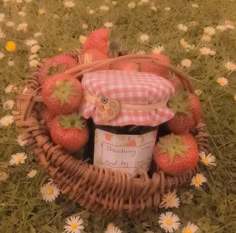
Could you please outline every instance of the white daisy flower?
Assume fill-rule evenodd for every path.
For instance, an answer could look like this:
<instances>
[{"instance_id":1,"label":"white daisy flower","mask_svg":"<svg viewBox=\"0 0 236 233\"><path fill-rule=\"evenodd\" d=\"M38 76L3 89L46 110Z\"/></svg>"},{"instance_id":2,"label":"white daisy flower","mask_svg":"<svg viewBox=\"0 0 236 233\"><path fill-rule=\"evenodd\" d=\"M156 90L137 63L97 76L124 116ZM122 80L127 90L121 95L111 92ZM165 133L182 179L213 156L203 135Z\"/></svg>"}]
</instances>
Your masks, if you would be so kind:
<instances>
[{"instance_id":1,"label":"white daisy flower","mask_svg":"<svg viewBox=\"0 0 236 233\"><path fill-rule=\"evenodd\" d=\"M164 46L156 46L158 47L154 47L152 50L152 53L157 54L161 54L164 50Z\"/></svg>"},{"instance_id":2,"label":"white daisy flower","mask_svg":"<svg viewBox=\"0 0 236 233\"><path fill-rule=\"evenodd\" d=\"M149 8L155 12L157 12L157 7L153 5L154 6L152 6Z\"/></svg>"},{"instance_id":3,"label":"white daisy flower","mask_svg":"<svg viewBox=\"0 0 236 233\"><path fill-rule=\"evenodd\" d=\"M82 23L82 28L85 29L89 28L88 27L88 25L84 23L83 25Z\"/></svg>"},{"instance_id":4,"label":"white daisy flower","mask_svg":"<svg viewBox=\"0 0 236 233\"><path fill-rule=\"evenodd\" d=\"M48 183L44 185L40 188L40 192L42 196L43 200L50 202L54 201L59 195L60 193L59 189L56 186L56 185L51 182Z\"/></svg>"},{"instance_id":5,"label":"white daisy flower","mask_svg":"<svg viewBox=\"0 0 236 233\"><path fill-rule=\"evenodd\" d=\"M27 41L26 39L24 43L26 43L24 44L30 47L34 45L37 45L38 43L38 41L34 39L28 39Z\"/></svg>"},{"instance_id":6,"label":"white daisy flower","mask_svg":"<svg viewBox=\"0 0 236 233\"><path fill-rule=\"evenodd\" d=\"M22 146L22 147L26 145L28 141L25 139L24 138L23 134L22 134L18 135L18 136L16 140L16 141L18 144L18 145Z\"/></svg>"},{"instance_id":7,"label":"white daisy flower","mask_svg":"<svg viewBox=\"0 0 236 233\"><path fill-rule=\"evenodd\" d=\"M102 7L101 5L99 9L103 11L108 11L109 9L109 7L105 5L102 5Z\"/></svg>"},{"instance_id":8,"label":"white daisy flower","mask_svg":"<svg viewBox=\"0 0 236 233\"><path fill-rule=\"evenodd\" d=\"M194 224L193 224L190 222L188 222L187 226L182 229L182 233L195 233L198 229L198 227Z\"/></svg>"},{"instance_id":9,"label":"white daisy flower","mask_svg":"<svg viewBox=\"0 0 236 233\"><path fill-rule=\"evenodd\" d=\"M8 21L7 23L6 21L6 26L9 27L14 27L15 25L16 24L12 21Z\"/></svg>"},{"instance_id":10,"label":"white daisy flower","mask_svg":"<svg viewBox=\"0 0 236 233\"><path fill-rule=\"evenodd\" d=\"M38 59L39 58L38 54L32 54L29 56L29 60Z\"/></svg>"},{"instance_id":11,"label":"white daisy flower","mask_svg":"<svg viewBox=\"0 0 236 233\"><path fill-rule=\"evenodd\" d=\"M0 22L3 22L5 19L5 14L4 13L0 13Z\"/></svg>"},{"instance_id":12,"label":"white daisy flower","mask_svg":"<svg viewBox=\"0 0 236 233\"><path fill-rule=\"evenodd\" d=\"M139 2L145 3L149 3L149 0L142 0Z\"/></svg>"},{"instance_id":13,"label":"white daisy flower","mask_svg":"<svg viewBox=\"0 0 236 233\"><path fill-rule=\"evenodd\" d=\"M19 153L14 154L11 156L11 160L9 161L10 165L15 165L24 164L26 159L29 157L23 152L21 152Z\"/></svg>"},{"instance_id":14,"label":"white daisy flower","mask_svg":"<svg viewBox=\"0 0 236 233\"><path fill-rule=\"evenodd\" d=\"M177 198L176 193L175 191L173 192L169 192L163 196L162 201L160 204L160 208L178 208L180 203L180 201L178 197Z\"/></svg>"},{"instance_id":15,"label":"white daisy flower","mask_svg":"<svg viewBox=\"0 0 236 233\"><path fill-rule=\"evenodd\" d=\"M222 25L218 25L217 27L216 25L216 29L220 31L226 31L227 30L226 26Z\"/></svg>"},{"instance_id":16,"label":"white daisy flower","mask_svg":"<svg viewBox=\"0 0 236 233\"><path fill-rule=\"evenodd\" d=\"M236 71L236 64L232 62L228 61L230 62L226 62L225 64L225 68L230 71Z\"/></svg>"},{"instance_id":17,"label":"white daisy flower","mask_svg":"<svg viewBox=\"0 0 236 233\"><path fill-rule=\"evenodd\" d=\"M22 3L24 1L22 0L16 0L16 3Z\"/></svg>"},{"instance_id":18,"label":"white daisy flower","mask_svg":"<svg viewBox=\"0 0 236 233\"><path fill-rule=\"evenodd\" d=\"M64 233L81 233L84 228L84 220L79 216L72 216L68 218L67 218L65 222L67 224L64 227Z\"/></svg>"},{"instance_id":19,"label":"white daisy flower","mask_svg":"<svg viewBox=\"0 0 236 233\"><path fill-rule=\"evenodd\" d=\"M211 55L212 56L216 54L216 51L213 50L207 47L204 47L200 48L200 53L203 55Z\"/></svg>"},{"instance_id":20,"label":"white daisy flower","mask_svg":"<svg viewBox=\"0 0 236 233\"><path fill-rule=\"evenodd\" d=\"M166 11L170 11L172 9L169 7L165 7L164 10Z\"/></svg>"},{"instance_id":21,"label":"white daisy flower","mask_svg":"<svg viewBox=\"0 0 236 233\"><path fill-rule=\"evenodd\" d=\"M192 8L199 8L199 5L195 3L193 3L191 4Z\"/></svg>"},{"instance_id":22,"label":"white daisy flower","mask_svg":"<svg viewBox=\"0 0 236 233\"><path fill-rule=\"evenodd\" d=\"M206 152L200 152L199 155L201 159L201 162L207 166L216 166L216 160L215 156L213 156L210 152L207 156L205 153Z\"/></svg>"},{"instance_id":23,"label":"white daisy flower","mask_svg":"<svg viewBox=\"0 0 236 233\"><path fill-rule=\"evenodd\" d=\"M122 231L112 223L109 223L107 226L107 228L105 232L103 233L122 233Z\"/></svg>"},{"instance_id":24,"label":"white daisy flower","mask_svg":"<svg viewBox=\"0 0 236 233\"><path fill-rule=\"evenodd\" d=\"M199 173L198 173L192 178L191 185L192 185L196 187L200 187L203 183L207 182L207 180L205 176Z\"/></svg>"},{"instance_id":25,"label":"white daisy flower","mask_svg":"<svg viewBox=\"0 0 236 233\"><path fill-rule=\"evenodd\" d=\"M201 37L201 41L204 42L210 42L212 38L213 37L211 37L208 35L204 35Z\"/></svg>"},{"instance_id":26,"label":"white daisy flower","mask_svg":"<svg viewBox=\"0 0 236 233\"><path fill-rule=\"evenodd\" d=\"M195 46L190 44L183 38L181 39L180 40L180 45L187 51L193 50L195 47Z\"/></svg>"},{"instance_id":27,"label":"white daisy flower","mask_svg":"<svg viewBox=\"0 0 236 233\"><path fill-rule=\"evenodd\" d=\"M36 53L40 50L41 46L39 45L33 45L31 48L31 53Z\"/></svg>"},{"instance_id":28,"label":"white daisy flower","mask_svg":"<svg viewBox=\"0 0 236 233\"><path fill-rule=\"evenodd\" d=\"M23 11L19 11L18 14L19 16L24 17L26 16L26 13Z\"/></svg>"},{"instance_id":29,"label":"white daisy flower","mask_svg":"<svg viewBox=\"0 0 236 233\"><path fill-rule=\"evenodd\" d=\"M224 77L221 77L217 78L216 82L218 83L223 87L228 85L228 79Z\"/></svg>"},{"instance_id":30,"label":"white daisy flower","mask_svg":"<svg viewBox=\"0 0 236 233\"><path fill-rule=\"evenodd\" d=\"M46 10L44 8L40 8L38 11L40 15L42 15L46 13Z\"/></svg>"},{"instance_id":31,"label":"white daisy flower","mask_svg":"<svg viewBox=\"0 0 236 233\"><path fill-rule=\"evenodd\" d=\"M182 24L178 24L177 28L182 31L187 32L188 28L186 25Z\"/></svg>"},{"instance_id":32,"label":"white daisy flower","mask_svg":"<svg viewBox=\"0 0 236 233\"><path fill-rule=\"evenodd\" d=\"M179 219L179 217L173 213L171 212L165 212L167 213L162 213L159 218L159 221L158 221L162 229L163 228L166 232L170 232L171 233L178 229L180 224Z\"/></svg>"},{"instance_id":33,"label":"white daisy flower","mask_svg":"<svg viewBox=\"0 0 236 233\"><path fill-rule=\"evenodd\" d=\"M104 23L104 26L107 28L111 28L113 25L113 23L111 22L108 22Z\"/></svg>"},{"instance_id":34,"label":"white daisy flower","mask_svg":"<svg viewBox=\"0 0 236 233\"><path fill-rule=\"evenodd\" d=\"M43 34L40 32L36 32L36 34L35 32L33 36L36 37L36 38L41 36Z\"/></svg>"},{"instance_id":35,"label":"white daisy flower","mask_svg":"<svg viewBox=\"0 0 236 233\"><path fill-rule=\"evenodd\" d=\"M216 32L216 30L212 27L205 27L204 29L204 33L210 36L213 36Z\"/></svg>"},{"instance_id":36,"label":"white daisy flower","mask_svg":"<svg viewBox=\"0 0 236 233\"><path fill-rule=\"evenodd\" d=\"M28 24L26 23L20 23L22 24L18 24L16 30L19 31L26 32L28 28Z\"/></svg>"},{"instance_id":37,"label":"white daisy flower","mask_svg":"<svg viewBox=\"0 0 236 233\"><path fill-rule=\"evenodd\" d=\"M34 59L29 61L29 66L32 68L34 68L38 66L40 62L37 60Z\"/></svg>"},{"instance_id":38,"label":"white daisy flower","mask_svg":"<svg viewBox=\"0 0 236 233\"><path fill-rule=\"evenodd\" d=\"M198 96L200 96L202 94L202 90L198 89L197 89L193 92Z\"/></svg>"},{"instance_id":39,"label":"white daisy flower","mask_svg":"<svg viewBox=\"0 0 236 233\"><path fill-rule=\"evenodd\" d=\"M5 88L5 93L11 93L17 91L17 87L14 85L11 84L9 85Z\"/></svg>"},{"instance_id":40,"label":"white daisy flower","mask_svg":"<svg viewBox=\"0 0 236 233\"><path fill-rule=\"evenodd\" d=\"M10 61L12 60L8 61L8 65L12 67L13 66L15 65L14 61Z\"/></svg>"},{"instance_id":41,"label":"white daisy flower","mask_svg":"<svg viewBox=\"0 0 236 233\"><path fill-rule=\"evenodd\" d=\"M136 3L132 1L133 2L128 3L128 8L131 9L135 8L136 7Z\"/></svg>"},{"instance_id":42,"label":"white daisy flower","mask_svg":"<svg viewBox=\"0 0 236 233\"><path fill-rule=\"evenodd\" d=\"M27 173L27 177L30 178L32 178L36 176L37 172L37 171L38 170L35 169L31 170L31 171Z\"/></svg>"},{"instance_id":43,"label":"white daisy flower","mask_svg":"<svg viewBox=\"0 0 236 233\"><path fill-rule=\"evenodd\" d=\"M112 5L115 5L113 6L117 5L117 1L112 1Z\"/></svg>"},{"instance_id":44,"label":"white daisy flower","mask_svg":"<svg viewBox=\"0 0 236 233\"><path fill-rule=\"evenodd\" d=\"M76 4L72 1L65 1L64 4L65 7L69 8L73 8L75 5Z\"/></svg>"},{"instance_id":45,"label":"white daisy flower","mask_svg":"<svg viewBox=\"0 0 236 233\"><path fill-rule=\"evenodd\" d=\"M227 29L234 30L235 28L235 26L230 24L226 24L225 26Z\"/></svg>"},{"instance_id":46,"label":"white daisy flower","mask_svg":"<svg viewBox=\"0 0 236 233\"><path fill-rule=\"evenodd\" d=\"M5 57L4 52L3 54L0 50L0 60L4 58Z\"/></svg>"},{"instance_id":47,"label":"white daisy flower","mask_svg":"<svg viewBox=\"0 0 236 233\"><path fill-rule=\"evenodd\" d=\"M32 2L32 0L25 0L26 3L28 3Z\"/></svg>"},{"instance_id":48,"label":"white daisy flower","mask_svg":"<svg viewBox=\"0 0 236 233\"><path fill-rule=\"evenodd\" d=\"M87 37L83 35L82 34L79 38L80 43L83 44L86 42Z\"/></svg>"},{"instance_id":49,"label":"white daisy flower","mask_svg":"<svg viewBox=\"0 0 236 233\"><path fill-rule=\"evenodd\" d=\"M7 127L11 125L11 123L12 125L14 121L14 117L11 115L7 115L3 117L0 119L0 127Z\"/></svg>"},{"instance_id":50,"label":"white daisy flower","mask_svg":"<svg viewBox=\"0 0 236 233\"><path fill-rule=\"evenodd\" d=\"M193 62L189 59L184 59L181 61L181 65L184 67L190 67L192 63Z\"/></svg>"},{"instance_id":51,"label":"white daisy flower","mask_svg":"<svg viewBox=\"0 0 236 233\"><path fill-rule=\"evenodd\" d=\"M145 42L149 40L149 36L146 34L142 34L142 36L141 34L139 38L141 42Z\"/></svg>"},{"instance_id":52,"label":"white daisy flower","mask_svg":"<svg viewBox=\"0 0 236 233\"><path fill-rule=\"evenodd\" d=\"M9 110L13 108L15 103L13 100L8 100L3 103L3 108L7 110Z\"/></svg>"},{"instance_id":53,"label":"white daisy flower","mask_svg":"<svg viewBox=\"0 0 236 233\"><path fill-rule=\"evenodd\" d=\"M91 15L95 13L96 12L92 9L88 9L88 14L90 14Z\"/></svg>"}]
</instances>

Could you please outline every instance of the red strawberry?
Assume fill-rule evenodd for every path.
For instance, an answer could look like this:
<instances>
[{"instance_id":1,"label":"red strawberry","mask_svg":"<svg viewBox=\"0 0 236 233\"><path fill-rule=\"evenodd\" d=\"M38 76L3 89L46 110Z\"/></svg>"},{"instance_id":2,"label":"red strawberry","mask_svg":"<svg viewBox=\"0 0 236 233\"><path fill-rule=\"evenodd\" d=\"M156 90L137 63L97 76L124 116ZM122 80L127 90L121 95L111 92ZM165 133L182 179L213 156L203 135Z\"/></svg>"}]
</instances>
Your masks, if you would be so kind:
<instances>
[{"instance_id":1,"label":"red strawberry","mask_svg":"<svg viewBox=\"0 0 236 233\"><path fill-rule=\"evenodd\" d=\"M196 141L191 134L178 135L170 134L172 135L167 135L161 138L159 142L155 145L154 152L154 159L158 167L166 173L172 175L180 175L188 172L195 168L197 164L199 156L198 155L198 149Z\"/></svg>"},{"instance_id":2,"label":"red strawberry","mask_svg":"<svg viewBox=\"0 0 236 233\"><path fill-rule=\"evenodd\" d=\"M70 153L71 153L75 152L79 150L88 142L89 134L88 128L86 126L85 121L81 116L80 114L72 113L74 114L66 115L61 115L57 116L52 120L50 130L51 136L54 142L59 145L63 146L64 149Z\"/></svg>"},{"instance_id":3,"label":"red strawberry","mask_svg":"<svg viewBox=\"0 0 236 233\"><path fill-rule=\"evenodd\" d=\"M102 53L106 55L108 55L108 38L109 30L105 28L104 28L93 31L89 36L88 36L84 44L84 49L87 53L87 50L93 49L97 49L98 50Z\"/></svg>"},{"instance_id":4,"label":"red strawberry","mask_svg":"<svg viewBox=\"0 0 236 233\"><path fill-rule=\"evenodd\" d=\"M50 127L51 120L56 116L51 112L50 112L48 108L44 108L40 113L41 118L45 121L45 125L46 124L49 129Z\"/></svg>"},{"instance_id":5,"label":"red strawberry","mask_svg":"<svg viewBox=\"0 0 236 233\"><path fill-rule=\"evenodd\" d=\"M168 70L167 68L161 66L156 64L152 64L151 62L147 62L140 64L140 68L141 72L146 72L153 73L162 77L166 77L167 76L169 71ZM160 54L153 54L151 55L155 58L158 58L161 63L165 64L169 64L169 58L167 56Z\"/></svg>"},{"instance_id":6,"label":"red strawberry","mask_svg":"<svg viewBox=\"0 0 236 233\"><path fill-rule=\"evenodd\" d=\"M55 114L68 114L79 109L80 104L82 100L82 86L80 82L75 78L70 75L66 74L56 74L46 80L42 86L42 97L45 104L50 111L51 112Z\"/></svg>"},{"instance_id":7,"label":"red strawberry","mask_svg":"<svg viewBox=\"0 0 236 233\"><path fill-rule=\"evenodd\" d=\"M63 54L61 54L56 56L45 60L42 64L38 72L39 82L42 84L48 76L50 76L56 73L61 73L68 69L69 69L77 65L77 62L71 56Z\"/></svg>"},{"instance_id":8,"label":"red strawberry","mask_svg":"<svg viewBox=\"0 0 236 233\"><path fill-rule=\"evenodd\" d=\"M99 49L94 48L92 49L87 50L80 55L79 60L80 64L84 64L94 62L92 61L104 60L108 58L109 57L98 50Z\"/></svg>"},{"instance_id":9,"label":"red strawberry","mask_svg":"<svg viewBox=\"0 0 236 233\"><path fill-rule=\"evenodd\" d=\"M175 112L175 116L169 121L168 120L167 124L169 128L173 133L180 134L187 133L197 124L198 124L203 115L201 105L199 100L197 96L193 94L189 93L185 91L180 91L175 94L175 95L169 102L168 104L171 109Z\"/></svg>"}]
</instances>

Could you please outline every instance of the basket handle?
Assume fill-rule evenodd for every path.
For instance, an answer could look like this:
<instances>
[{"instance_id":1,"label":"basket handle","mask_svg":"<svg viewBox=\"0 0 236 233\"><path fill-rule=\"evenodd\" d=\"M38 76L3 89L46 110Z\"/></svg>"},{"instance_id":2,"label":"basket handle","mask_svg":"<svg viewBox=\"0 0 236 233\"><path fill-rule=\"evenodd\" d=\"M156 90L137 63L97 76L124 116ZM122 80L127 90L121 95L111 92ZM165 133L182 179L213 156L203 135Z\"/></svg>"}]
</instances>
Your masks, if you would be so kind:
<instances>
[{"instance_id":1,"label":"basket handle","mask_svg":"<svg viewBox=\"0 0 236 233\"><path fill-rule=\"evenodd\" d=\"M163 64L158 58L153 56L154 55L139 55L134 54L130 55L126 55L118 57L105 59L106 60L101 60L85 64L80 64L64 72L66 73L74 76L78 78L80 78L86 73L95 71L102 68L103 67L109 67L113 65L114 63L124 61L135 62L136 64L140 64L148 61L153 63L160 67L164 68L174 73L181 83L184 88L185 89L192 93L194 92L193 86L192 85L189 79L186 74L185 74L181 71L175 67L169 64Z\"/></svg>"}]
</instances>

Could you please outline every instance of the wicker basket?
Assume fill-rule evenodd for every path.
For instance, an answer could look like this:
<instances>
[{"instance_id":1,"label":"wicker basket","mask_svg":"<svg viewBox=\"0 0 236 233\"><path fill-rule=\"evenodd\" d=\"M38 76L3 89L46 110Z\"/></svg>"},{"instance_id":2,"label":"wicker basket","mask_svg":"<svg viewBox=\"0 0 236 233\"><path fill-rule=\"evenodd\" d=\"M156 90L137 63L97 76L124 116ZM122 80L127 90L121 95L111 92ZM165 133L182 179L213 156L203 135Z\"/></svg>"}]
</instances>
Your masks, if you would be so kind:
<instances>
[{"instance_id":1,"label":"wicker basket","mask_svg":"<svg viewBox=\"0 0 236 233\"><path fill-rule=\"evenodd\" d=\"M170 190L175 189L182 184L189 183L193 175L197 172L198 168L185 175L179 176L170 176L161 171L155 171L151 177L145 172L138 178L132 177L130 174L112 170L107 168L100 168L89 164L85 161L78 160L63 150L60 145L55 145L51 139L44 123L39 117L39 112L41 111L43 103L40 94L40 86L36 72L28 80L27 88L18 96L17 103L17 109L13 113L16 122L16 126L22 128L23 138L27 139L29 148L32 149L42 165L58 186L62 193L67 195L69 199L73 200L89 210L97 211L101 211L106 214L135 213L140 213L146 210L158 208L161 199L161 195ZM98 61L92 63L79 65L65 72L71 74L81 80L84 74L105 67L110 67L114 64L121 61L130 62L136 62L138 71L140 62L149 62L167 68L177 76L186 90L193 93L193 89L186 75L171 65L161 64L158 59L148 55L126 55L119 57ZM208 152L207 134L205 129L205 125L202 121L192 132L198 143L199 150ZM79 52L75 52L70 55L79 60Z\"/></svg>"}]
</instances>

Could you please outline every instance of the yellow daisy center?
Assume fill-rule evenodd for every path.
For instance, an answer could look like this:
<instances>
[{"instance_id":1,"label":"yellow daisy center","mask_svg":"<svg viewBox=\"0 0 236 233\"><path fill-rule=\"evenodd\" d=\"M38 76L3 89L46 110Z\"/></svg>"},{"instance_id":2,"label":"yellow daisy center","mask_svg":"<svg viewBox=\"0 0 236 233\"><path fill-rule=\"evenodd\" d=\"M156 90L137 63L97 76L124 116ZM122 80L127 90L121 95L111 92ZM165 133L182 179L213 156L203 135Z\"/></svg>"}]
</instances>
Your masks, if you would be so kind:
<instances>
[{"instance_id":1,"label":"yellow daisy center","mask_svg":"<svg viewBox=\"0 0 236 233\"><path fill-rule=\"evenodd\" d=\"M53 195L54 191L52 187L48 187L47 192L48 195Z\"/></svg>"},{"instance_id":2,"label":"yellow daisy center","mask_svg":"<svg viewBox=\"0 0 236 233\"><path fill-rule=\"evenodd\" d=\"M202 160L202 161L204 164L208 164L209 163L209 159L206 157L205 156Z\"/></svg>"},{"instance_id":3,"label":"yellow daisy center","mask_svg":"<svg viewBox=\"0 0 236 233\"><path fill-rule=\"evenodd\" d=\"M70 226L72 230L73 230L77 229L78 225L76 223L72 223Z\"/></svg>"},{"instance_id":4,"label":"yellow daisy center","mask_svg":"<svg viewBox=\"0 0 236 233\"><path fill-rule=\"evenodd\" d=\"M5 47L7 51L11 52L16 50L16 43L13 41L9 41L7 42Z\"/></svg>"},{"instance_id":5,"label":"yellow daisy center","mask_svg":"<svg viewBox=\"0 0 236 233\"><path fill-rule=\"evenodd\" d=\"M173 224L173 220L170 218L166 220L166 224L168 225L172 225Z\"/></svg>"},{"instance_id":6,"label":"yellow daisy center","mask_svg":"<svg viewBox=\"0 0 236 233\"><path fill-rule=\"evenodd\" d=\"M196 185L200 185L201 183L201 178L197 176L195 179L195 183Z\"/></svg>"},{"instance_id":7,"label":"yellow daisy center","mask_svg":"<svg viewBox=\"0 0 236 233\"><path fill-rule=\"evenodd\" d=\"M16 163L21 163L23 159L22 157L16 157L15 159Z\"/></svg>"},{"instance_id":8,"label":"yellow daisy center","mask_svg":"<svg viewBox=\"0 0 236 233\"><path fill-rule=\"evenodd\" d=\"M183 233L193 233L193 231L188 227L184 229Z\"/></svg>"}]
</instances>

